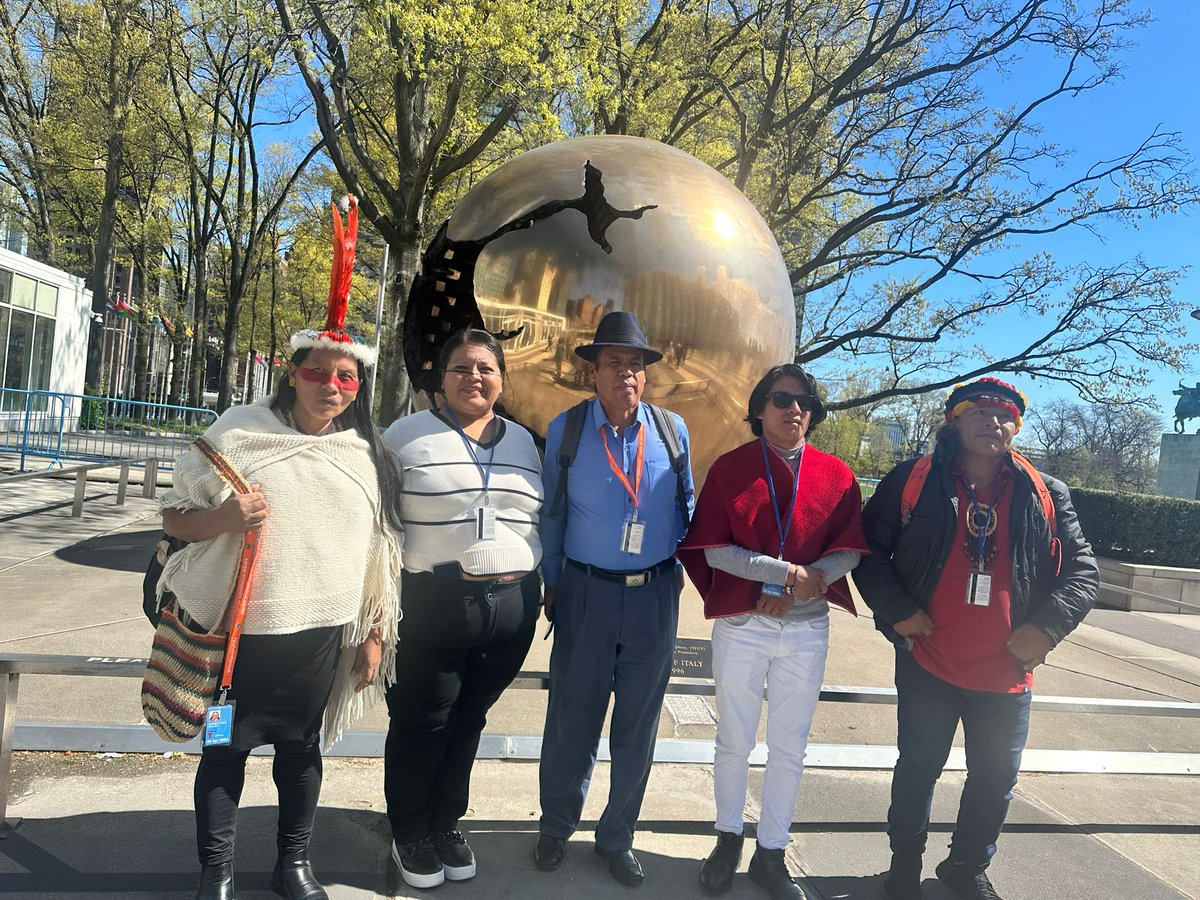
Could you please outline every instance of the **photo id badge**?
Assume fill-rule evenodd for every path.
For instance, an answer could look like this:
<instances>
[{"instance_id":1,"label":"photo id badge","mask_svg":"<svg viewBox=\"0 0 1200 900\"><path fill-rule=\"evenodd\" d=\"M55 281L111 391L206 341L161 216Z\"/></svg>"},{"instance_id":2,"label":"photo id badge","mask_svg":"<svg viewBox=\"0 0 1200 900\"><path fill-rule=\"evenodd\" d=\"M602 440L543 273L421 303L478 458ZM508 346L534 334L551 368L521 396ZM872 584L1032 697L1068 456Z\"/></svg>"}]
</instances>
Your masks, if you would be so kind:
<instances>
[{"instance_id":1,"label":"photo id badge","mask_svg":"<svg viewBox=\"0 0 1200 900\"><path fill-rule=\"evenodd\" d=\"M991 574L972 572L968 583L966 603L970 605L986 607L990 605L990 600L992 579Z\"/></svg>"},{"instance_id":2,"label":"photo id badge","mask_svg":"<svg viewBox=\"0 0 1200 900\"><path fill-rule=\"evenodd\" d=\"M783 585L764 583L762 587L761 593L770 596L782 596L783 592Z\"/></svg>"},{"instance_id":3,"label":"photo id badge","mask_svg":"<svg viewBox=\"0 0 1200 900\"><path fill-rule=\"evenodd\" d=\"M496 536L496 510L489 506L482 506L475 509L476 540L494 540Z\"/></svg>"},{"instance_id":4,"label":"photo id badge","mask_svg":"<svg viewBox=\"0 0 1200 900\"><path fill-rule=\"evenodd\" d=\"M636 521L627 521L622 527L621 550L631 554L641 554L644 535L644 524Z\"/></svg>"},{"instance_id":5,"label":"photo id badge","mask_svg":"<svg viewBox=\"0 0 1200 900\"><path fill-rule=\"evenodd\" d=\"M203 745L204 747L229 745L231 743L235 701L231 703L211 706L206 709Z\"/></svg>"}]
</instances>

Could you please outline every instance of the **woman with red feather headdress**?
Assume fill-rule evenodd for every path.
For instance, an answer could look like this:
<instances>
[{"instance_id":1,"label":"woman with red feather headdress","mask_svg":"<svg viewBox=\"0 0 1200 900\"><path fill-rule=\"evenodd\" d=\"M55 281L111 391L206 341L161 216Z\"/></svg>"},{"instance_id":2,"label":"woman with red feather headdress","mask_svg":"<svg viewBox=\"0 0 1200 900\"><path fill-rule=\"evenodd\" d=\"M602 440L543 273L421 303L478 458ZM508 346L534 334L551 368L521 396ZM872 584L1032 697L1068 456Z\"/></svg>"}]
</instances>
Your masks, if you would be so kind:
<instances>
[{"instance_id":1,"label":"woman with red feather headdress","mask_svg":"<svg viewBox=\"0 0 1200 900\"><path fill-rule=\"evenodd\" d=\"M376 358L373 348L345 333L345 324L357 233L357 203L350 197L346 229L335 205L333 267L325 327L301 331L291 338L293 354L275 392L254 404L228 409L204 437L252 487L249 493L233 494L205 456L194 447L176 465L173 489L162 500L165 531L189 543L167 560L158 590L174 593L188 628L205 632L221 627L245 532L255 530L260 551L254 566L244 627L232 676L232 731L227 744L204 747L195 783L198 852L202 868L198 900L227 900L234 896L233 860L235 820L249 751L264 744L274 744L273 776L279 791L278 853L271 888L283 897L317 900L328 896L312 872L308 848L320 790L322 741L327 748L394 680L400 561L399 476L372 423L366 377Z\"/></svg>"}]
</instances>

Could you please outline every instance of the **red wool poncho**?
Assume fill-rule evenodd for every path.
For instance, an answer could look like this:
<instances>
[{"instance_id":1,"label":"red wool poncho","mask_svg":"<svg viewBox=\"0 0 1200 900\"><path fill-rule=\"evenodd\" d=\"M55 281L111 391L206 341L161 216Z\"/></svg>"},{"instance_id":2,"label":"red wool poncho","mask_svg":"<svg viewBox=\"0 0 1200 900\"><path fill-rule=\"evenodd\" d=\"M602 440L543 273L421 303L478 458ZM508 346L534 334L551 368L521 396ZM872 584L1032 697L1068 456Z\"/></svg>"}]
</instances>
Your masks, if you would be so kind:
<instances>
[{"instance_id":1,"label":"red wool poncho","mask_svg":"<svg viewBox=\"0 0 1200 900\"><path fill-rule=\"evenodd\" d=\"M758 553L776 556L780 545L775 514L771 511L761 443L757 438L720 457L710 469L699 498L688 534L676 552L704 599L706 619L726 617L754 611L763 585L709 567L703 549L734 544ZM799 489L783 556L788 562L807 566L833 551L846 550L868 552L861 526L861 494L855 475L844 462L809 445L804 450L799 475ZM775 451L767 450L780 515L785 516L791 497L793 475L788 465ZM830 587L827 599L856 614L844 581Z\"/></svg>"}]
</instances>

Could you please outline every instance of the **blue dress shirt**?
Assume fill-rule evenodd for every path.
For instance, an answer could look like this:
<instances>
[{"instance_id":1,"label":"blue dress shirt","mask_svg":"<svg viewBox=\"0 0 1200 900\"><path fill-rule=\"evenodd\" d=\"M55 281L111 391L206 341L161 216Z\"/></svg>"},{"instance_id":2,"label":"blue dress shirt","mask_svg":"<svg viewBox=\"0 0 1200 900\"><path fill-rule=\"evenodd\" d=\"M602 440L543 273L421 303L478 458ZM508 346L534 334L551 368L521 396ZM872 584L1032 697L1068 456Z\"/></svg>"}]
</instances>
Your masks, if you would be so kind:
<instances>
[{"instance_id":1,"label":"blue dress shirt","mask_svg":"<svg viewBox=\"0 0 1200 900\"><path fill-rule=\"evenodd\" d=\"M558 517L548 515L559 478L559 458L566 413L558 415L548 426L543 478L546 499L540 519L540 536L543 547L542 572L546 585L557 586L565 557L613 571L638 571L671 557L686 531L676 499L676 481L666 445L658 433L646 403L639 404L635 422L621 435L609 424L598 399L592 399L574 462L569 467L567 501ZM645 526L641 553L633 554L620 549L623 524L631 519L635 504L609 463L600 429L605 429L610 452L624 470L631 486L634 482L638 437L641 429L646 429L644 468L638 494L638 521ZM690 516L694 503L689 438L685 422L676 414L675 421L685 459L684 488Z\"/></svg>"}]
</instances>

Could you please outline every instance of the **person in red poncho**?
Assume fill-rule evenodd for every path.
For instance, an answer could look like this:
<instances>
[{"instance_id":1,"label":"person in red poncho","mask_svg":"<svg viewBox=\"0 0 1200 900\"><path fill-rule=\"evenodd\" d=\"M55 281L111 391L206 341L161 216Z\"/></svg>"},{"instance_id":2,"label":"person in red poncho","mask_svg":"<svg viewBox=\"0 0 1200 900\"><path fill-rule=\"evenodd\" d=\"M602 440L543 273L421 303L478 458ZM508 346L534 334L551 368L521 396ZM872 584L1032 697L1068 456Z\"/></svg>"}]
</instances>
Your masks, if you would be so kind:
<instances>
[{"instance_id":1,"label":"person in red poncho","mask_svg":"<svg viewBox=\"0 0 1200 900\"><path fill-rule=\"evenodd\" d=\"M716 847L701 869L701 885L713 895L728 890L741 859L749 756L754 747L765 684L769 689L768 750L756 849L749 868L749 877L773 898L804 898L803 890L793 881L783 859L802 773L808 736L819 695L827 652L830 602L855 612L847 592L829 587L845 576L867 550L860 522L861 494L854 474L845 463L806 444L806 434L826 417L814 378L798 366L790 364L770 368L751 393L747 418L755 439L720 457L710 469L689 532L677 553L704 599L706 618L713 619L713 657L718 723L715 759Z\"/></svg>"}]
</instances>

